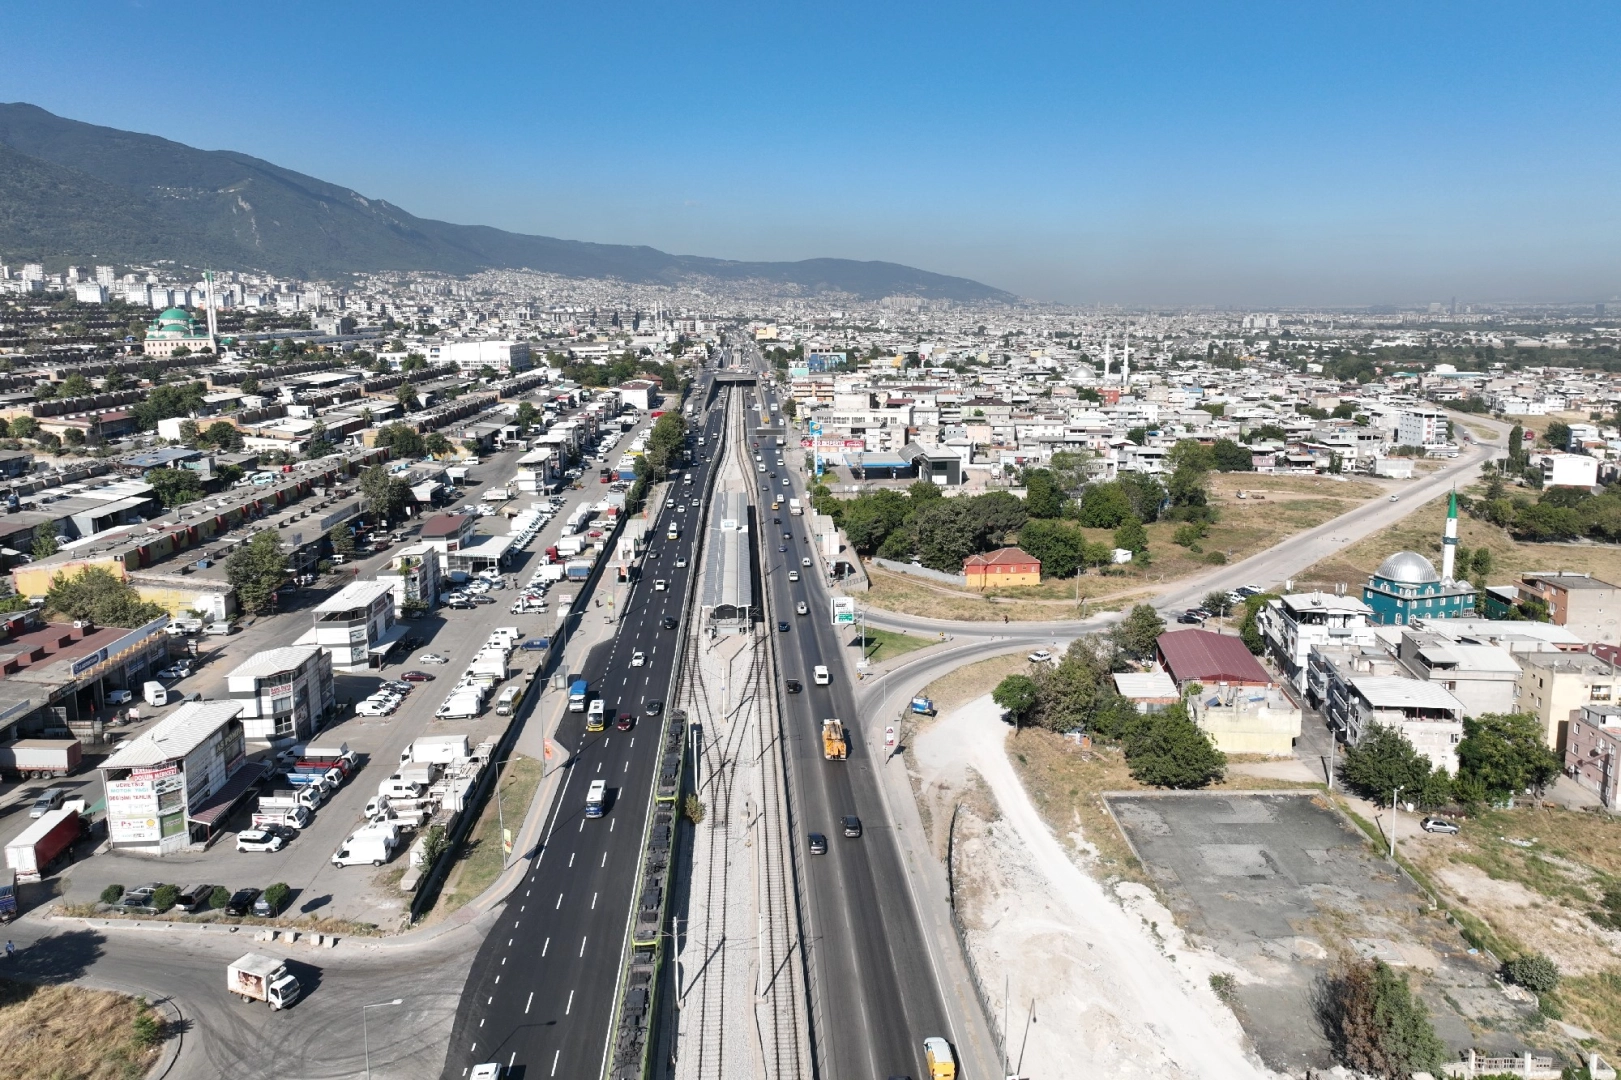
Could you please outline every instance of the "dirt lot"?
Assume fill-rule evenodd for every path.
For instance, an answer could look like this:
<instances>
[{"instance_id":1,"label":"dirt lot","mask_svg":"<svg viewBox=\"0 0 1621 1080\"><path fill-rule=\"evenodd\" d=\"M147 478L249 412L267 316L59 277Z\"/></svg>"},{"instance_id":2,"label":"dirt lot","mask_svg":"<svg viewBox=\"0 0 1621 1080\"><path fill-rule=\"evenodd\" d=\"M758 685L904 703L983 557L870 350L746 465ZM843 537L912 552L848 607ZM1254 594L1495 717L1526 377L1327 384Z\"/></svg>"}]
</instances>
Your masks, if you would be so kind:
<instances>
[{"instance_id":1,"label":"dirt lot","mask_svg":"<svg viewBox=\"0 0 1621 1080\"><path fill-rule=\"evenodd\" d=\"M1333 1064L1310 1004L1315 982L1337 955L1375 956L1411 974L1448 1048L1513 1052L1525 1049L1517 1034L1534 1010L1496 984L1490 964L1470 950L1454 928L1430 911L1421 890L1373 854L1363 835L1313 794L1192 794L1110 795L1108 802L1180 923L1195 940L1216 950L1240 969L1234 1007L1261 1056L1272 1068L1294 1072Z\"/></svg>"},{"instance_id":2,"label":"dirt lot","mask_svg":"<svg viewBox=\"0 0 1621 1080\"><path fill-rule=\"evenodd\" d=\"M1482 942L1504 957L1525 950L1545 953L1558 964L1565 977L1557 996L1573 1039L1597 1038L1596 1047L1609 1061L1621 1057L1621 930L1598 924L1592 914L1604 910L1606 896L1621 888L1621 822L1612 816L1546 807L1528 807L1507 811L1489 811L1478 819L1462 821L1462 832L1454 837L1416 834L1402 842L1403 851L1447 902L1457 905L1483 922Z\"/></svg>"},{"instance_id":3,"label":"dirt lot","mask_svg":"<svg viewBox=\"0 0 1621 1080\"><path fill-rule=\"evenodd\" d=\"M132 997L70 986L46 986L0 981L0 1075L68 1080L136 1080L145 1076L159 1055L159 1046L143 1047L135 1040L135 1016L147 1010Z\"/></svg>"},{"instance_id":4,"label":"dirt lot","mask_svg":"<svg viewBox=\"0 0 1621 1080\"><path fill-rule=\"evenodd\" d=\"M1272 476L1253 474L1212 474L1211 502L1219 508L1222 520L1211 526L1197 553L1172 542L1178 523L1160 522L1147 526L1152 563L1146 567L1114 567L1083 573L1079 579L1047 580L1038 586L993 590L985 594L867 566L871 587L865 598L874 607L905 614L973 621L1044 621L1077 616L1083 599L1086 611L1121 610L1152 596L1162 585L1212 569L1206 555L1217 552L1235 562L1372 500L1386 497L1385 488L1365 480L1337 481L1328 477ZM1092 541L1113 544L1112 530L1083 530Z\"/></svg>"}]
</instances>

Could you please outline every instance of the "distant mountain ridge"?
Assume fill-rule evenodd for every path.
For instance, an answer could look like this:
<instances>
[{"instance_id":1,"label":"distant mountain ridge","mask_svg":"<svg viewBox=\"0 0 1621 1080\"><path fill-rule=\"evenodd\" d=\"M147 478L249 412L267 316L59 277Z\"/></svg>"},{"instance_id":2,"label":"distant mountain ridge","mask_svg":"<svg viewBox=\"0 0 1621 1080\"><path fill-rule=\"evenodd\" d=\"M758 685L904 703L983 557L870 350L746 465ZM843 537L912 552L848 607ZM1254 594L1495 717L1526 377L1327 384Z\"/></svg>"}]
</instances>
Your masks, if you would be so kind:
<instances>
[{"instance_id":1,"label":"distant mountain ridge","mask_svg":"<svg viewBox=\"0 0 1621 1080\"><path fill-rule=\"evenodd\" d=\"M699 275L729 281L760 280L805 293L847 293L871 300L894 294L964 301L1013 301L1013 295L966 278L937 274L897 264L828 258L789 262L745 262L669 254L650 247L588 243L418 218L387 202L232 151L204 151L162 138L64 119L29 103L0 104L0 252L10 261L45 258L127 263L172 259L184 264L316 278L351 272L418 270L463 274L491 268L523 268L581 278L611 277L634 283L674 283Z\"/></svg>"}]
</instances>

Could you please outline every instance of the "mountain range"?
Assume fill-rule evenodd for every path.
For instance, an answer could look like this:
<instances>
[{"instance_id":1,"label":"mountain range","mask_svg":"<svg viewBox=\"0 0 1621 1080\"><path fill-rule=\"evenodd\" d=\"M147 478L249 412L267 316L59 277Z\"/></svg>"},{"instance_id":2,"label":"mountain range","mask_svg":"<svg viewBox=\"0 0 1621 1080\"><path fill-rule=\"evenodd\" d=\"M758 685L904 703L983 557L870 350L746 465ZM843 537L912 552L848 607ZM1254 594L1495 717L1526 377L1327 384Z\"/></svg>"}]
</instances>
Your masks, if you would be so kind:
<instances>
[{"instance_id":1,"label":"mountain range","mask_svg":"<svg viewBox=\"0 0 1621 1080\"><path fill-rule=\"evenodd\" d=\"M168 139L69 120L27 103L0 104L0 253L7 261L88 262L149 265L162 259L197 268L252 270L300 278L325 278L358 271L419 270L462 274L495 268L521 268L579 278L615 278L627 282L672 284L697 278L761 282L801 294L844 293L871 300L894 294L963 301L1013 301L1013 295L969 279L938 274L893 263L824 258L792 262L744 262L667 253L645 246L601 244L522 234L417 217L391 204L236 151L200 150Z\"/></svg>"}]
</instances>

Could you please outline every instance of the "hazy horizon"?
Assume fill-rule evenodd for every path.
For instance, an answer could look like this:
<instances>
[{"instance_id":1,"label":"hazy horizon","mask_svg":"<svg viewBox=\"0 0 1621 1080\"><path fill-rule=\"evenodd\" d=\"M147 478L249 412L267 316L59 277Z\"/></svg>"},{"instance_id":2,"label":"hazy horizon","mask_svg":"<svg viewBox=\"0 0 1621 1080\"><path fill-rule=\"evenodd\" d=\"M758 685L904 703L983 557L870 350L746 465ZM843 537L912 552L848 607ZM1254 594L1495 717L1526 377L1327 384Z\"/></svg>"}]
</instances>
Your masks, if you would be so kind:
<instances>
[{"instance_id":1,"label":"hazy horizon","mask_svg":"<svg viewBox=\"0 0 1621 1080\"><path fill-rule=\"evenodd\" d=\"M1621 151L1611 134L1618 96L1605 47L1621 27L1621 10L1600 6L1359 6L1354 13L1257 4L1239 10L1163 4L1128 11L1002 7L989 24L981 7L823 5L814 15L725 4L485 14L408 2L366 11L295 4L271 10L129 3L92 9L28 8L13 13L0 49L0 98L30 102L71 118L257 156L391 202L421 217L728 259L785 261L821 257L891 261L970 278L1037 300L1079 304L1272 307L1607 301L1621 294L1621 221L1613 188Z\"/></svg>"}]
</instances>

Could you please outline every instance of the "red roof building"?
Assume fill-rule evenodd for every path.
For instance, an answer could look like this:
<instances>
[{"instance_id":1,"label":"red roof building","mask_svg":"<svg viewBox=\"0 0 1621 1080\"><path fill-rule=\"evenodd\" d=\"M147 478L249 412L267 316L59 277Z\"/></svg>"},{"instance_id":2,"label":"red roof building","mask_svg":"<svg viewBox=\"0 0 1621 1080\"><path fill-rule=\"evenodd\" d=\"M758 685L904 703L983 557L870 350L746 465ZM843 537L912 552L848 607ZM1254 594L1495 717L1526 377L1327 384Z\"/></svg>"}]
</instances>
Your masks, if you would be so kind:
<instances>
[{"instance_id":1,"label":"red roof building","mask_svg":"<svg viewBox=\"0 0 1621 1080\"><path fill-rule=\"evenodd\" d=\"M1275 687L1279 681L1261 665L1239 638L1198 629L1188 629L1162 633L1156 641L1156 658L1180 689L1195 682L1209 688L1218 685Z\"/></svg>"},{"instance_id":2,"label":"red roof building","mask_svg":"<svg viewBox=\"0 0 1621 1080\"><path fill-rule=\"evenodd\" d=\"M985 554L971 556L963 560L963 571L967 587L981 589L1011 586L1040 585L1041 561L1016 547L1005 547Z\"/></svg>"}]
</instances>

